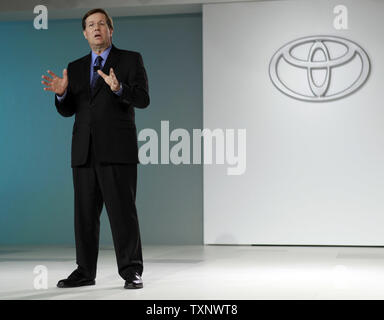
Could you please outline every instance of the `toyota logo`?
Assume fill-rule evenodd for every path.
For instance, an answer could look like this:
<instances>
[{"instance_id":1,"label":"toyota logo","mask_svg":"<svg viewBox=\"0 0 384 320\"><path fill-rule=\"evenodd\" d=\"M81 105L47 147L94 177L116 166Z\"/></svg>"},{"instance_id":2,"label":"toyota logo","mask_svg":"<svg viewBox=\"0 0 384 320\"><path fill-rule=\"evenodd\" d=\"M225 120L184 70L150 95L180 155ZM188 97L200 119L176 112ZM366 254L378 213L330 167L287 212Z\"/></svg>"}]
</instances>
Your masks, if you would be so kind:
<instances>
[{"instance_id":1,"label":"toyota logo","mask_svg":"<svg viewBox=\"0 0 384 320\"><path fill-rule=\"evenodd\" d=\"M290 97L305 101L320 102L335 100L346 96L352 93L361 87L368 78L370 70L370 62L367 54L360 46L353 42L343 38L332 36L312 36L299 39L286 44L275 53L272 58L269 67L269 73L272 83L282 92Z\"/></svg>"}]
</instances>

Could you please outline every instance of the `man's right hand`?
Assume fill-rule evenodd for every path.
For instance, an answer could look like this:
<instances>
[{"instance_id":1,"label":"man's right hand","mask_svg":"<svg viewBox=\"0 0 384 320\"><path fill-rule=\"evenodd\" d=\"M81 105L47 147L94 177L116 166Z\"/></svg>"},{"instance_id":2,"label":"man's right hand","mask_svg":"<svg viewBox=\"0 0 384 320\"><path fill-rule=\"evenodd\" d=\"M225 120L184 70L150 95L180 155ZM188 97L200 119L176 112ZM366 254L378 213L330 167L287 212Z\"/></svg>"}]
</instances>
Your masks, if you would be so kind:
<instances>
[{"instance_id":1,"label":"man's right hand","mask_svg":"<svg viewBox=\"0 0 384 320\"><path fill-rule=\"evenodd\" d=\"M52 78L48 76L42 75L42 78L46 80L41 82L47 87L43 87L45 91L51 91L55 93L59 96L62 96L65 92L67 88L68 84L68 80L67 69L63 69L63 77L61 78L59 77L51 71L50 70L46 71L52 76Z\"/></svg>"}]
</instances>

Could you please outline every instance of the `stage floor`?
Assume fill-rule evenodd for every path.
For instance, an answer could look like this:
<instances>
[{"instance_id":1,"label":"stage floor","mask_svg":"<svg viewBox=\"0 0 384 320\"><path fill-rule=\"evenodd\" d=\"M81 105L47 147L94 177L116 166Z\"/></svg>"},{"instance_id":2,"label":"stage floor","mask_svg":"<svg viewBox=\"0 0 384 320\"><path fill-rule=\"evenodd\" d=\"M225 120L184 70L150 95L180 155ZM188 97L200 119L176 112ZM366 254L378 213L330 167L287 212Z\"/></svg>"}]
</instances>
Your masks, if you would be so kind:
<instances>
[{"instance_id":1,"label":"stage floor","mask_svg":"<svg viewBox=\"0 0 384 320\"><path fill-rule=\"evenodd\" d=\"M144 266L143 279L145 288L134 290L123 289L124 281L118 274L113 247L100 247L96 285L78 288L60 289L56 287L57 281L68 276L75 268L75 251L73 247L50 247L0 246L0 299L149 299L162 300L241 299L384 299L384 247L306 247L284 246L147 246L143 246ZM48 289L34 289L34 280L38 275L34 273L34 268L38 265L46 266Z\"/></svg>"}]
</instances>

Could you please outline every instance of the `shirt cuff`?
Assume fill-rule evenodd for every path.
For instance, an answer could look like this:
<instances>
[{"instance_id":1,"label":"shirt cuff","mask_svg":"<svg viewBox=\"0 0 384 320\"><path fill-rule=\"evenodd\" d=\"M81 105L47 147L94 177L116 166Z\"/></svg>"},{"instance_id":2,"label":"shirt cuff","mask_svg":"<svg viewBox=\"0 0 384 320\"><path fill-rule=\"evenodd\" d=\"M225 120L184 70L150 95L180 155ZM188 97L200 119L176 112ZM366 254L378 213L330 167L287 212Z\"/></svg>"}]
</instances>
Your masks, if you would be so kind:
<instances>
[{"instance_id":1,"label":"shirt cuff","mask_svg":"<svg viewBox=\"0 0 384 320\"><path fill-rule=\"evenodd\" d=\"M67 93L67 88L62 96L58 96L56 93L56 96L59 102L60 102L65 98Z\"/></svg>"},{"instance_id":2,"label":"shirt cuff","mask_svg":"<svg viewBox=\"0 0 384 320\"><path fill-rule=\"evenodd\" d=\"M120 89L118 91L114 91L112 92L119 96L123 95L122 94L123 89L122 84L120 81Z\"/></svg>"}]
</instances>

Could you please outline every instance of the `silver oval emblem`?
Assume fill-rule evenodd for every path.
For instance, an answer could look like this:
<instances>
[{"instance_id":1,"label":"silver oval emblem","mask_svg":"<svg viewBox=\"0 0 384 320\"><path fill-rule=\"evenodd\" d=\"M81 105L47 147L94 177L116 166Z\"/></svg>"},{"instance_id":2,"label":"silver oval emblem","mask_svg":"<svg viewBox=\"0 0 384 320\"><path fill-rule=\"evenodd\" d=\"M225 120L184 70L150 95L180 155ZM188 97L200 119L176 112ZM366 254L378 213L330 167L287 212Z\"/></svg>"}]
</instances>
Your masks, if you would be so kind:
<instances>
[{"instance_id":1,"label":"silver oval emblem","mask_svg":"<svg viewBox=\"0 0 384 320\"><path fill-rule=\"evenodd\" d=\"M357 44L347 39L333 36L312 36L303 38L290 42L279 49L273 56L270 62L269 69L269 74L272 82L280 91L289 96L301 100L315 102L321 102L335 100L346 96L352 93L358 89L364 84L368 77L370 72L370 62L367 53ZM321 84L318 84L314 76L317 71L317 77L323 80ZM300 70L293 76L295 69ZM335 83L334 77L337 77L337 83ZM349 63L352 67L347 69ZM323 59L318 59L320 55Z\"/></svg>"}]
</instances>

